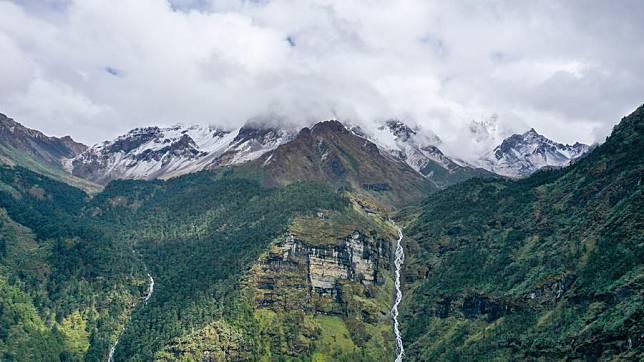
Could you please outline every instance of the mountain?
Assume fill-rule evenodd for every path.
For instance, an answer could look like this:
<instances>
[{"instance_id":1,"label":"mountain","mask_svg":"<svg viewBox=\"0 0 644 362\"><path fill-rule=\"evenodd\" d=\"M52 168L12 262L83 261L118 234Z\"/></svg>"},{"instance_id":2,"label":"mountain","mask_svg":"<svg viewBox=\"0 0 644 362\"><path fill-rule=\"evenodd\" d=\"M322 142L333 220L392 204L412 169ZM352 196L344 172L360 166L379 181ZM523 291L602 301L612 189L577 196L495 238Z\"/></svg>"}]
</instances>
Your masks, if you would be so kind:
<instances>
[{"instance_id":1,"label":"mountain","mask_svg":"<svg viewBox=\"0 0 644 362\"><path fill-rule=\"evenodd\" d=\"M114 180L92 197L78 189L19 167L0 167L0 317L0 360L77 360L104 361L112 354L115 360L277 360L300 359L345 360L387 360L394 352L389 303L393 292L392 247L397 232L381 205L421 199L433 187L426 179L367 140L349 133L339 122L325 122L302 130L295 139L252 161L253 152L263 152L262 145L279 143L279 131L246 127L231 138L228 149L215 159L250 155L250 162L195 172L163 180ZM122 150L154 145L163 131L146 130L117 144ZM178 135L164 144L174 149L167 154L180 157L200 157L193 143ZM301 169L316 166L311 173Z\"/></svg>"},{"instance_id":2,"label":"mountain","mask_svg":"<svg viewBox=\"0 0 644 362\"><path fill-rule=\"evenodd\" d=\"M205 169L237 164L252 160L292 138L292 133L283 129L247 125L232 132L205 126L177 126L162 128L157 127L137 128L124 135L91 147L72 160L70 169L73 175L103 184L115 179L145 179L168 178L199 171Z\"/></svg>"},{"instance_id":3,"label":"mountain","mask_svg":"<svg viewBox=\"0 0 644 362\"><path fill-rule=\"evenodd\" d=\"M230 131L204 126L185 126L137 128L113 140L92 146L65 163L65 168L75 176L101 184L106 184L113 179L146 179L169 178L202 170L240 164L257 159L280 146L293 140L297 133L293 127L271 126L271 122L251 120L244 127ZM366 132L358 127L346 127L356 136L367 139L390 155L408 164L412 169L421 174L438 189L476 177L493 177L499 175L514 177L524 177L543 167L562 167L580 157L589 150L589 146L578 143L572 146L556 143L538 134L533 130L521 135L514 135L506 139L492 151L482 157L474 166L463 161L450 158L439 149L440 138L433 134L415 130L398 120L388 120L374 130Z\"/></svg>"},{"instance_id":4,"label":"mountain","mask_svg":"<svg viewBox=\"0 0 644 362\"><path fill-rule=\"evenodd\" d=\"M60 138L47 136L39 131L27 128L3 114L0 114L0 144L2 147L2 157L3 163L8 164L18 162L12 158L11 152L4 149L11 148L16 151L21 152L47 165L62 168L64 164L65 159L72 158L84 151L88 147L80 143L75 142L71 137L67 136Z\"/></svg>"},{"instance_id":5,"label":"mountain","mask_svg":"<svg viewBox=\"0 0 644 362\"><path fill-rule=\"evenodd\" d=\"M405 289L401 318L406 359L412 361L443 360L640 360L644 357L644 234L642 174L644 176L644 105L621 121L607 141L567 168L540 171L519 181L472 179L430 196L420 207L407 208L397 219L405 225L406 238ZM532 132L512 139L543 139Z\"/></svg>"},{"instance_id":6,"label":"mountain","mask_svg":"<svg viewBox=\"0 0 644 362\"><path fill-rule=\"evenodd\" d=\"M399 311L406 360L638 360L644 358L642 214L643 134L644 106L621 122L607 142L566 168L544 170L519 180L474 178L442 190L399 157L337 121L321 122L294 134L251 123L233 133L204 128L144 129L102 145L105 155L132 155L134 164L166 164L165 175L186 174L145 180L115 179L93 195L19 165L0 166L0 360L113 361L248 360L390 361L396 352L391 309L395 288L399 226L403 227L403 299ZM393 127L401 140L409 133L404 127ZM201 171L186 166L195 162L205 165Z\"/></svg>"},{"instance_id":7,"label":"mountain","mask_svg":"<svg viewBox=\"0 0 644 362\"><path fill-rule=\"evenodd\" d=\"M525 177L544 167L563 167L568 165L572 162L581 157L592 148L588 145L577 143L573 145L561 144L553 141L537 133L533 128L522 134L515 134L507 138L498 146L488 153L478 162L480 166L497 174L510 177Z\"/></svg>"},{"instance_id":8,"label":"mountain","mask_svg":"<svg viewBox=\"0 0 644 362\"><path fill-rule=\"evenodd\" d=\"M266 174L270 185L284 185L299 181L315 181L329 183L338 188L372 195L377 198L396 205L421 198L428 192L438 189L405 163L380 150L376 144L351 132L340 122L332 120L318 123L311 127L302 129L294 140L286 143L263 155L255 161L255 165L263 169Z\"/></svg>"},{"instance_id":9,"label":"mountain","mask_svg":"<svg viewBox=\"0 0 644 362\"><path fill-rule=\"evenodd\" d=\"M70 159L75 157L86 150L87 146L74 141L71 137L67 136L61 138L46 136L42 132L25 127L19 123L3 114L0 114L0 164L25 167L42 174L71 184L82 188L87 191L96 192L100 187L82 179L71 176L65 170Z\"/></svg>"},{"instance_id":10,"label":"mountain","mask_svg":"<svg viewBox=\"0 0 644 362\"><path fill-rule=\"evenodd\" d=\"M387 120L384 124L368 135L361 130L357 130L358 134L363 134L388 152L406 163L415 170L423 175L438 187L442 188L475 177L494 177L492 173L481 168L474 167L462 161L455 161L444 154L438 147L441 141L439 137L433 134L425 134L411 128L401 121L397 120Z\"/></svg>"},{"instance_id":11,"label":"mountain","mask_svg":"<svg viewBox=\"0 0 644 362\"><path fill-rule=\"evenodd\" d=\"M18 167L0 167L0 356L2 360L71 360L106 361L113 350L114 360L275 360L300 359L344 360L358 357L364 360L387 360L394 352L389 313L392 292L391 247L396 235L394 226L383 216L363 210L359 197L322 183L297 182L281 187L266 188L254 180L225 177L226 170L198 172L165 180L115 180L92 198L80 190Z\"/></svg>"}]
</instances>

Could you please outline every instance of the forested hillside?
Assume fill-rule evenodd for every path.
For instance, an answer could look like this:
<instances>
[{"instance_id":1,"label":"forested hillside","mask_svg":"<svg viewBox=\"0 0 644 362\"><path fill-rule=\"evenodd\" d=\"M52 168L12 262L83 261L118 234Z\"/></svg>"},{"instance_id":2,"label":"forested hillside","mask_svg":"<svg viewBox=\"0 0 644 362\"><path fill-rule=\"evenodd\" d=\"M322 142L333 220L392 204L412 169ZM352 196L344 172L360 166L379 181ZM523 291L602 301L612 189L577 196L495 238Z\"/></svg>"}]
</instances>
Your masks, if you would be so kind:
<instances>
[{"instance_id":1,"label":"forested hillside","mask_svg":"<svg viewBox=\"0 0 644 362\"><path fill-rule=\"evenodd\" d=\"M14 168L0 167L0 280L0 359L7 361L72 360L102 361L114 335L123 327L123 319L130 313L130 305L137 299L144 282L140 274L140 264L113 236L113 229L83 217L84 206L90 198L82 191L19 167Z\"/></svg>"},{"instance_id":2,"label":"forested hillside","mask_svg":"<svg viewBox=\"0 0 644 362\"><path fill-rule=\"evenodd\" d=\"M533 359L640 360L644 357L644 222L642 212L644 205L642 179L644 175L644 106L622 120L605 143L570 168L541 172L521 181L471 180L431 196L421 207L407 209L400 216L407 224L406 294L403 306L402 324L408 359L421 361L434 360L529 360Z\"/></svg>"},{"instance_id":3,"label":"forested hillside","mask_svg":"<svg viewBox=\"0 0 644 362\"><path fill-rule=\"evenodd\" d=\"M210 358L243 359L308 357L322 359L352 358L366 361L392 355L389 311L392 288L389 261L393 230L383 217L372 214L376 207L320 183L296 183L283 187L269 189L252 180L227 176L227 172L202 172L164 181L114 181L92 198L79 190L19 167L0 167L1 242L0 277L2 294L0 316L3 320L0 349L3 360L105 360L118 337L114 360L165 360ZM154 293L144 302L149 290L148 272L155 280Z\"/></svg>"},{"instance_id":4,"label":"forested hillside","mask_svg":"<svg viewBox=\"0 0 644 362\"><path fill-rule=\"evenodd\" d=\"M324 129L321 146L310 148L311 142L296 143L308 152L301 161L283 145L270 155L243 166L195 173L163 181L114 180L95 196L19 166L0 168L0 360L105 361L112 350L115 361L234 360L388 360L395 354L390 311L393 293L392 246L398 231L389 219L393 205L422 196L425 183L415 175L399 185L389 185L412 170L379 154L369 143L358 142L343 130L337 138ZM644 336L642 178L644 173L642 135L644 108L640 108L617 126L607 142L569 168L541 172L520 181L495 179L467 181L432 195L419 205L408 204L396 217L405 228L404 298L400 315L407 360L564 359L642 359ZM276 177L294 168L300 171L275 183Z\"/></svg>"},{"instance_id":5,"label":"forested hillside","mask_svg":"<svg viewBox=\"0 0 644 362\"><path fill-rule=\"evenodd\" d=\"M128 326L117 351L116 359L128 356L134 360L150 360L165 343L218 321L241 338L251 334L253 330L249 325L228 325L228 320L246 319L243 314L252 312L252 307L243 301L239 292L242 278L275 238L283 234L294 215L307 215L317 211L347 208L348 204L331 189L319 184L295 184L281 189L264 189L257 182L240 179L218 179L213 173L203 172L163 182L121 181L112 183L92 203L92 212L97 218L113 223L140 253L154 278L156 291L145 307L136 312ZM222 341L222 343L237 343L230 348L252 356L253 348L242 341Z\"/></svg>"}]
</instances>

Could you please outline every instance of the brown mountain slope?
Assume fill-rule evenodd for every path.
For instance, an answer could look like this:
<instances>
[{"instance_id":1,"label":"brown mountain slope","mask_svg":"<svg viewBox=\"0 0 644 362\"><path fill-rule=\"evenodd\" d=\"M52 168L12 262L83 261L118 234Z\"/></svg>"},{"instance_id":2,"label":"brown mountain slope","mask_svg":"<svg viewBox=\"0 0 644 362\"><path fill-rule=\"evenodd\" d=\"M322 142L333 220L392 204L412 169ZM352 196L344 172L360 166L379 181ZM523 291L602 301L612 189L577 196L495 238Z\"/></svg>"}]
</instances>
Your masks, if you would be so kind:
<instances>
[{"instance_id":1,"label":"brown mountain slope","mask_svg":"<svg viewBox=\"0 0 644 362\"><path fill-rule=\"evenodd\" d=\"M370 195L387 204L397 206L416 200L437 189L434 185L417 173L406 164L380 151L375 144L350 132L339 121L325 121L308 128L303 128L295 139L264 155L254 162L255 165L263 168L267 177L265 181L270 185L284 185L298 181L317 181L328 182L337 187L366 195Z\"/></svg>"},{"instance_id":2,"label":"brown mountain slope","mask_svg":"<svg viewBox=\"0 0 644 362\"><path fill-rule=\"evenodd\" d=\"M87 146L74 141L71 137L67 136L60 138L47 136L39 131L27 128L5 115L0 113L0 144L3 146L9 146L20 152L24 153L39 161L52 166L63 167L61 160L65 158L72 158L87 149Z\"/></svg>"},{"instance_id":3,"label":"brown mountain slope","mask_svg":"<svg viewBox=\"0 0 644 362\"><path fill-rule=\"evenodd\" d=\"M73 176L65 171L64 161L74 157L87 149L85 145L74 141L71 137L67 136L61 138L47 136L41 132L27 127L0 113L0 164L11 166L21 166L41 174L83 189L88 192L96 192L100 187L88 181Z\"/></svg>"}]
</instances>

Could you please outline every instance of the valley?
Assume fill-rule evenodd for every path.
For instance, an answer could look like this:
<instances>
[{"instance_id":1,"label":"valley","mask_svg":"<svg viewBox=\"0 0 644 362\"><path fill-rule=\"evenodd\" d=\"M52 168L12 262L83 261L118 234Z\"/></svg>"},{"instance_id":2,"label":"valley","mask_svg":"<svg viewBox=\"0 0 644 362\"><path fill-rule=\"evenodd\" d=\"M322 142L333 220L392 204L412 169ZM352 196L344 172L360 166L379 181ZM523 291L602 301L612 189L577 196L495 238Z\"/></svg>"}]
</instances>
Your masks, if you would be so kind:
<instances>
[{"instance_id":1,"label":"valley","mask_svg":"<svg viewBox=\"0 0 644 362\"><path fill-rule=\"evenodd\" d=\"M138 129L109 142L62 157L69 161L46 164L59 178L32 164L44 164L46 147L30 153L32 141L13 142L0 171L0 333L0 356L3 360L130 361L194 361L247 360L366 361L562 359L570 357L593 360L638 359L643 353L642 285L642 135L644 107L620 122L607 142L595 148L556 144L533 132L517 135L498 147L502 168L518 180L451 159L400 122L387 122L380 131L392 133L390 142L330 119L293 132L254 125L234 131L182 127ZM57 140L38 136L46 144L59 144ZM543 160L556 160L539 171ZM78 178L91 188L79 188Z\"/></svg>"},{"instance_id":2,"label":"valley","mask_svg":"<svg viewBox=\"0 0 644 362\"><path fill-rule=\"evenodd\" d=\"M0 362L644 362L644 24L644 0L566 0L515 1L375 0L0 0Z\"/></svg>"}]
</instances>

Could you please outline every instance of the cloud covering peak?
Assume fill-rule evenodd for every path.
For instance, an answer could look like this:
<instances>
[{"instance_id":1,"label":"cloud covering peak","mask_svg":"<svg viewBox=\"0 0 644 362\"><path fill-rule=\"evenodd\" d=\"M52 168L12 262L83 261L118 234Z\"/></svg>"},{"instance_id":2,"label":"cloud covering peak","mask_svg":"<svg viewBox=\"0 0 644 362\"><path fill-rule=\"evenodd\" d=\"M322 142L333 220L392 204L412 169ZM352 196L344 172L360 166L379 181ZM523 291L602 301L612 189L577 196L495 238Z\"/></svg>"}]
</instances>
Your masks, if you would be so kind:
<instances>
[{"instance_id":1,"label":"cloud covering peak","mask_svg":"<svg viewBox=\"0 0 644 362\"><path fill-rule=\"evenodd\" d=\"M644 24L638 16L644 12L644 5L638 1L546 1L532 2L496 1L476 3L419 0L379 1L328 0L296 1L119 0L47 1L0 2L0 80L0 111L28 125L54 135L70 134L88 144L112 137L134 127L153 124L206 123L230 128L260 114L282 114L296 121L309 122L331 118L349 119L368 126L372 121L398 117L436 132L456 156L466 158L477 146L461 146L471 134L472 123L492 120L508 132L522 132L532 127L551 138L565 142L602 140L619 118L643 102L644 90L638 71L644 63Z\"/></svg>"}]
</instances>

